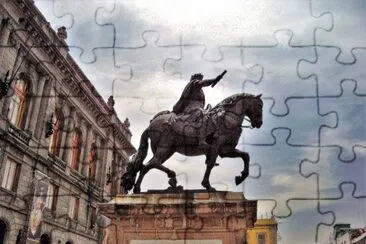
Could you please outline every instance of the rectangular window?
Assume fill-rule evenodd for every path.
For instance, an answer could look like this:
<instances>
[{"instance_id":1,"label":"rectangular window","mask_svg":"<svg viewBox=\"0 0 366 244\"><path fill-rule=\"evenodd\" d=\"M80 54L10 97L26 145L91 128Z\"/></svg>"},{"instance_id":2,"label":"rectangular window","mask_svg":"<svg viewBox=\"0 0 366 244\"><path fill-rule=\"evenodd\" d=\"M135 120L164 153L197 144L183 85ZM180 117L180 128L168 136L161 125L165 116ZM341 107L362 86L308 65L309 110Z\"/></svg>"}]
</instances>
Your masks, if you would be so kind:
<instances>
[{"instance_id":1,"label":"rectangular window","mask_svg":"<svg viewBox=\"0 0 366 244\"><path fill-rule=\"evenodd\" d=\"M54 211L56 210L58 195L58 191L59 187L53 184L50 184L48 190L46 203L46 207L51 210Z\"/></svg>"},{"instance_id":2,"label":"rectangular window","mask_svg":"<svg viewBox=\"0 0 366 244\"><path fill-rule=\"evenodd\" d=\"M257 237L258 243L259 244L266 244L265 235L265 233L259 233Z\"/></svg>"},{"instance_id":3,"label":"rectangular window","mask_svg":"<svg viewBox=\"0 0 366 244\"><path fill-rule=\"evenodd\" d=\"M21 168L20 164L17 163L9 159L7 159L5 166L2 184L2 187L11 191L16 192L19 179L20 175L20 168Z\"/></svg>"},{"instance_id":4,"label":"rectangular window","mask_svg":"<svg viewBox=\"0 0 366 244\"><path fill-rule=\"evenodd\" d=\"M70 202L69 208L69 212L68 215L71 219L76 220L78 219L79 203L79 198L73 197L71 197Z\"/></svg>"}]
</instances>

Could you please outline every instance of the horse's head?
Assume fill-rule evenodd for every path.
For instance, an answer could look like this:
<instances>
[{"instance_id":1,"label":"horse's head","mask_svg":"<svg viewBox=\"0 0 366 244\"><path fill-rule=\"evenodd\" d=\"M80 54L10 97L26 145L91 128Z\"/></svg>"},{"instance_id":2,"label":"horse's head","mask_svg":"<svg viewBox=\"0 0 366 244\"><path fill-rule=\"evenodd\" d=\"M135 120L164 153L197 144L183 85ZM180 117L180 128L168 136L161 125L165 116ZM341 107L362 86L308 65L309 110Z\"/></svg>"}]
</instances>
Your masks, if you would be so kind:
<instances>
[{"instance_id":1,"label":"horse's head","mask_svg":"<svg viewBox=\"0 0 366 244\"><path fill-rule=\"evenodd\" d=\"M252 127L255 128L260 128L263 123L262 114L263 102L261 98L262 94L259 94L259 95L248 98L250 99L250 102L247 103L245 114L249 117L251 124Z\"/></svg>"}]
</instances>

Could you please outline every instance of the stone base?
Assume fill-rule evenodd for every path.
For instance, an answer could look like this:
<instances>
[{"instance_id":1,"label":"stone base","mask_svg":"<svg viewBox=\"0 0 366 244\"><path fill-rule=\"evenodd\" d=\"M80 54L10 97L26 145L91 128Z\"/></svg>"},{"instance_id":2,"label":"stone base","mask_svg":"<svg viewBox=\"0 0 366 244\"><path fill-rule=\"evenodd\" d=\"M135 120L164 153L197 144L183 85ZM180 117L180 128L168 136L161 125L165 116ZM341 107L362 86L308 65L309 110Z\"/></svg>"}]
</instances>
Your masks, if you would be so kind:
<instances>
[{"instance_id":1,"label":"stone base","mask_svg":"<svg viewBox=\"0 0 366 244\"><path fill-rule=\"evenodd\" d=\"M228 244L245 243L247 229L253 227L256 220L257 205L257 201L250 201L246 200L241 192L212 192L188 190L181 193L168 193L156 191L150 191L145 193L129 195L118 195L110 203L100 204L100 213L110 218L112 223L104 229L104 236L103 244L152 244L156 243L163 244L171 243L178 244L206 244L210 243L215 244Z\"/></svg>"}]
</instances>

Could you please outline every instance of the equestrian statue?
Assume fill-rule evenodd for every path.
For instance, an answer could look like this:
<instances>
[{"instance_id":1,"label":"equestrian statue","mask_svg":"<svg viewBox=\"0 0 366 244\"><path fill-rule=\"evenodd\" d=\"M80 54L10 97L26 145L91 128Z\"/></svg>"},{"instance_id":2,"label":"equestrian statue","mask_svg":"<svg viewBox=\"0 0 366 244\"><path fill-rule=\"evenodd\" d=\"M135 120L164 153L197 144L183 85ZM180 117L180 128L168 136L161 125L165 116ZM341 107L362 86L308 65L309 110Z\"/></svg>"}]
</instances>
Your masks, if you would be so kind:
<instances>
[{"instance_id":1,"label":"equestrian statue","mask_svg":"<svg viewBox=\"0 0 366 244\"><path fill-rule=\"evenodd\" d=\"M241 157L244 163L244 169L239 176L234 177L237 185L243 182L249 174L249 153L236 149L236 147L242 131L242 124L244 119L248 118L253 128L260 128L262 124L262 112L263 102L260 95L254 95L243 93L236 94L228 97L212 108L209 104L205 109L205 97L202 88L208 86L213 87L224 77L226 70L214 79L204 79L202 74L194 74L184 89L180 98L174 106L172 111L163 111L154 116L147 129L145 129L141 136L140 143L137 153L131 159L121 180L121 185L126 193L133 189L134 194L141 192L141 184L144 177L152 168L158 169L166 173L169 179L168 183L173 189L177 187L176 173L162 164L167 160L176 152L189 156L206 155L206 169L203 180L200 184L209 191L216 191L210 184L209 177L214 166L218 166L216 160L219 155L222 158L227 157L232 158ZM143 162L147 155L148 147L149 146L148 139L150 139L150 146L154 156L144 165Z\"/></svg>"}]
</instances>

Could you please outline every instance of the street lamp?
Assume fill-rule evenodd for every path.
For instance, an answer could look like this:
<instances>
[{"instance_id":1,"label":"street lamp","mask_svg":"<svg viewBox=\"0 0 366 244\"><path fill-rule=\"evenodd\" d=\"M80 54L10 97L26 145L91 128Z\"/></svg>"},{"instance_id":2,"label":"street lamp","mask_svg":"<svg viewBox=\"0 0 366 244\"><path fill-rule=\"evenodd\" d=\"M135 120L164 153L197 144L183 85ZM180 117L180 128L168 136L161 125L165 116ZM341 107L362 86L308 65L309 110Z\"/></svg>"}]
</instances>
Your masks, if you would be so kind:
<instances>
[{"instance_id":1,"label":"street lamp","mask_svg":"<svg viewBox=\"0 0 366 244\"><path fill-rule=\"evenodd\" d=\"M46 129L45 138L47 138L51 136L53 134L54 130L53 115L53 114L52 112L50 118L47 122L46 120Z\"/></svg>"}]
</instances>

